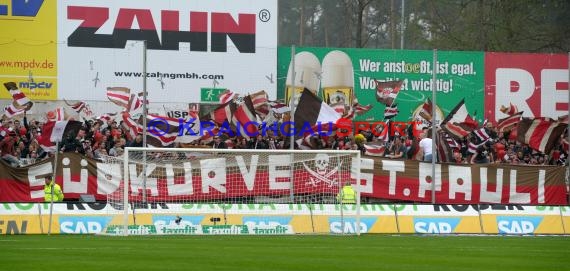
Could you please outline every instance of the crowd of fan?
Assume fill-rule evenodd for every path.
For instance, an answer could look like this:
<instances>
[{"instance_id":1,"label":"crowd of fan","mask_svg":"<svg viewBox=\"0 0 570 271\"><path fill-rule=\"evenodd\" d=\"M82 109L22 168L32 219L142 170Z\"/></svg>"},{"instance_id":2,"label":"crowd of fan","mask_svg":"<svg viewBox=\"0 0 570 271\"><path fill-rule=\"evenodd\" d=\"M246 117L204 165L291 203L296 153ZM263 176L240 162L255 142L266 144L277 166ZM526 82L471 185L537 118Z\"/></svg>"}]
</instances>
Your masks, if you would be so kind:
<instances>
[{"instance_id":1,"label":"crowd of fan","mask_svg":"<svg viewBox=\"0 0 570 271\"><path fill-rule=\"evenodd\" d=\"M545 154L531 148L526 144L517 141L514 132L498 133L492 124L488 123L484 129L490 138L483 142L473 134L469 135L463 140L455 141L456 147L449 147L448 162L462 164L504 163L511 164L540 165L564 165L568 154L562 146L568 146L568 141L564 133L549 154ZM296 149L308 148L313 149L360 150L363 154L367 153L365 145L385 147L382 153L374 155L390 158L432 161L424 158L428 151L422 145L431 144L431 130L425 128L416 135L408 128L406 134L387 137L381 139L370 132L362 132L354 136L341 137L316 135L295 144ZM289 149L289 138L269 133L267 136L259 136L248 140L244 138L231 138L223 136L214 136L214 142L209 144L214 148L255 149ZM423 138L429 138L428 143L420 144ZM206 144L206 142L198 142L195 144Z\"/></svg>"},{"instance_id":2,"label":"crowd of fan","mask_svg":"<svg viewBox=\"0 0 570 271\"><path fill-rule=\"evenodd\" d=\"M568 146L566 138L562 136L551 153L545 154L532 149L528 145L519 143L510 133L498 133L492 125L488 124L485 128L490 137L485 143L477 142L476 135L471 135L459 142L457 147L451 149L450 160L454 163L468 164L472 163L498 163L540 165L564 165L567 155L563 146ZM425 129L416 137L409 128L405 134L390 137L385 141L375 136L370 132L362 132L354 136L340 137L334 136L316 135L301 143L295 142L295 149L311 148L316 149L352 150L359 150L366 154L365 144L384 147L384 152L379 155L389 158L424 160L426 152L419 142L424 138L430 138L431 132ZM108 156L121 156L125 147L142 147L143 143L142 135L137 135L133 140L127 140L127 132L123 126L113 120L105 122L98 120L86 120L77 134L66 136L59 146L59 152L75 152L85 155L90 158L99 159ZM34 120L30 121L25 117L20 120L1 120L0 129L0 154L3 160L14 166L21 166L31 164L48 157L53 156L53 152L46 152L39 146L43 122ZM206 146L222 149L289 149L290 138L280 135L273 135L270 130L265 136L260 135L247 139L243 137L229 137L223 134L201 139L189 144L177 144L173 147L187 147ZM476 150L469 150L469 142L480 143Z\"/></svg>"}]
</instances>

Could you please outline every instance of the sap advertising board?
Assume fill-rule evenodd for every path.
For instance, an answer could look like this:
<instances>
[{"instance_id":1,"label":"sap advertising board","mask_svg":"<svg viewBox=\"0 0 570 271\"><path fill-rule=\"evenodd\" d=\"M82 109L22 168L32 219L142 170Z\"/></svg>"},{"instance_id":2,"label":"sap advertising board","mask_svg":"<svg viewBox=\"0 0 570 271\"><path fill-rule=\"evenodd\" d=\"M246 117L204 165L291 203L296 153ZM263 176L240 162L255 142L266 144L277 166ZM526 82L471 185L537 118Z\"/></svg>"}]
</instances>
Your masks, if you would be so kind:
<instances>
[{"instance_id":1,"label":"sap advertising board","mask_svg":"<svg viewBox=\"0 0 570 271\"><path fill-rule=\"evenodd\" d=\"M270 79L276 77L277 57L277 0L250 0L174 1L134 0L112 1L99 0L91 1L71 0L58 2L57 17L58 63L59 96L71 100L106 100L106 87L125 86L139 93L143 87L143 40L147 40L147 80L148 100L154 102L200 102L200 89L205 88L228 88L235 92L245 94L265 89L272 99L276 98L276 84Z\"/></svg>"}]
</instances>

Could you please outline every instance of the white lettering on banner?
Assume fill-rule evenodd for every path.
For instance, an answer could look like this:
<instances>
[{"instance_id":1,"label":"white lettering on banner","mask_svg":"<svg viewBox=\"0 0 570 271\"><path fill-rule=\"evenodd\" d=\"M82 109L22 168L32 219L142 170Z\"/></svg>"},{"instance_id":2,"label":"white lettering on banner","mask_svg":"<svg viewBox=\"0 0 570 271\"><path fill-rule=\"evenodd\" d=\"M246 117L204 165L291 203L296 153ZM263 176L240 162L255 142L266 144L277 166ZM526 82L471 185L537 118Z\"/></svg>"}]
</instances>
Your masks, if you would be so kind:
<instances>
[{"instance_id":1,"label":"white lettering on banner","mask_svg":"<svg viewBox=\"0 0 570 271\"><path fill-rule=\"evenodd\" d=\"M464 194L466 200L471 200L472 196L472 184L471 167L463 167L450 165L448 169L449 175L449 199L455 199L457 193Z\"/></svg>"},{"instance_id":2,"label":"white lettering on banner","mask_svg":"<svg viewBox=\"0 0 570 271\"><path fill-rule=\"evenodd\" d=\"M502 220L498 221L498 226L499 232L502 232L510 234L528 234L533 233L535 229L533 223L529 221L513 221Z\"/></svg>"},{"instance_id":3,"label":"white lettering on banner","mask_svg":"<svg viewBox=\"0 0 570 271\"><path fill-rule=\"evenodd\" d=\"M290 165L291 159L290 155L270 155L268 160L272 162L269 166L269 189L274 190L290 190ZM287 181L278 181L278 179L287 179ZM277 169L279 168L286 168L284 169Z\"/></svg>"},{"instance_id":4,"label":"white lettering on banner","mask_svg":"<svg viewBox=\"0 0 570 271\"><path fill-rule=\"evenodd\" d=\"M435 172L436 178L433 178L432 173L432 163L425 163L419 162L419 182L418 197L422 198L426 198L426 190L432 191L432 181L435 180L435 190L440 192L442 188L441 171L441 164L435 164Z\"/></svg>"},{"instance_id":5,"label":"white lettering on banner","mask_svg":"<svg viewBox=\"0 0 570 271\"><path fill-rule=\"evenodd\" d=\"M381 62L376 62L372 61L369 59L360 59L359 61L360 65L360 69L361 71L372 72L380 72Z\"/></svg>"},{"instance_id":6,"label":"white lettering on banner","mask_svg":"<svg viewBox=\"0 0 570 271\"><path fill-rule=\"evenodd\" d=\"M396 172L405 172L405 163L404 161L400 161L394 160L395 161L387 160L382 160L382 169L386 171L389 171L389 187L388 192L391 196L396 194Z\"/></svg>"},{"instance_id":7,"label":"white lettering on banner","mask_svg":"<svg viewBox=\"0 0 570 271\"><path fill-rule=\"evenodd\" d=\"M538 203L545 203L545 181L546 171L544 170L539 170L538 185L538 195L537 199Z\"/></svg>"},{"instance_id":8,"label":"white lettering on banner","mask_svg":"<svg viewBox=\"0 0 570 271\"><path fill-rule=\"evenodd\" d=\"M72 180L71 168L69 166L71 162L70 158L65 157L62 160L63 169L62 167L63 181L63 185L66 193L78 193L82 194L87 193L88 185L88 172L87 167L88 163L85 159L81 159L80 162L81 167L80 172L80 176L79 181Z\"/></svg>"},{"instance_id":9,"label":"white lettering on banner","mask_svg":"<svg viewBox=\"0 0 570 271\"><path fill-rule=\"evenodd\" d=\"M157 179L155 178L150 178L151 173L157 168L156 164L152 163L148 163L146 167L146 172L141 171L141 175L137 175L137 165L133 164L129 165L129 173L130 179L131 195L138 195L140 189L141 191L146 187L147 190L151 190L151 196L158 196ZM142 182L144 182L143 174L146 174L147 178L146 179L146 185ZM148 192L144 191L145 195Z\"/></svg>"},{"instance_id":10,"label":"white lettering on banner","mask_svg":"<svg viewBox=\"0 0 570 271\"><path fill-rule=\"evenodd\" d=\"M416 232L421 233L452 233L452 227L449 223L441 222L418 222L414 224L414 228Z\"/></svg>"},{"instance_id":11,"label":"white lettering on banner","mask_svg":"<svg viewBox=\"0 0 570 271\"><path fill-rule=\"evenodd\" d=\"M245 159L241 156L236 156L235 158L240 170L240 172L244 180L244 182L248 191L253 191L254 187L256 173L258 164L258 160L259 156L257 155L252 155L249 163L250 167L248 171L247 165L244 160Z\"/></svg>"},{"instance_id":12,"label":"white lettering on banner","mask_svg":"<svg viewBox=\"0 0 570 271\"><path fill-rule=\"evenodd\" d=\"M486 167L480 167L480 202L495 203L501 203L503 183L503 169L497 167L496 174L496 185L495 192L489 191L488 178L488 171Z\"/></svg>"},{"instance_id":13,"label":"white lettering on banner","mask_svg":"<svg viewBox=\"0 0 570 271\"><path fill-rule=\"evenodd\" d=\"M515 190L517 190L517 171L515 170L511 170L510 173L510 182L509 199L509 203L523 203L530 202L530 193L519 193Z\"/></svg>"},{"instance_id":14,"label":"white lettering on banner","mask_svg":"<svg viewBox=\"0 0 570 271\"><path fill-rule=\"evenodd\" d=\"M184 175L183 179L184 183L178 184L175 183L175 179L174 172L172 164L165 164L165 170L166 174L168 195L172 196L179 195L193 195L193 190L192 167L190 162L183 163L184 171Z\"/></svg>"},{"instance_id":15,"label":"white lettering on banner","mask_svg":"<svg viewBox=\"0 0 570 271\"><path fill-rule=\"evenodd\" d=\"M202 193L210 193L209 186L217 190L222 193L226 193L226 158L216 158L214 159L208 159L200 160L201 171L202 189Z\"/></svg>"},{"instance_id":16,"label":"white lettering on banner","mask_svg":"<svg viewBox=\"0 0 570 271\"><path fill-rule=\"evenodd\" d=\"M500 112L501 105L506 105L513 104L518 106L519 111L524 111L526 116L534 116L532 111L527 102L527 100L533 95L535 87L535 82L533 76L527 71L522 69L508 68L498 68L496 71L496 93L500 93L503 95L496 95L495 112ZM518 84L518 88L511 89Z\"/></svg>"},{"instance_id":17,"label":"white lettering on banner","mask_svg":"<svg viewBox=\"0 0 570 271\"><path fill-rule=\"evenodd\" d=\"M121 175L122 169L120 164L101 163L97 162L96 164L97 170L96 169L97 175L97 194L110 194L114 192L119 188L121 180L123 179Z\"/></svg>"},{"instance_id":18,"label":"white lettering on banner","mask_svg":"<svg viewBox=\"0 0 570 271\"><path fill-rule=\"evenodd\" d=\"M357 226L356 222L345 222L344 225L344 229L342 224L339 220L339 222L334 222L330 223L330 229L331 233L356 233ZM368 228L366 224L362 222L360 222L360 226L359 228L361 233L366 233L368 232Z\"/></svg>"},{"instance_id":19,"label":"white lettering on banner","mask_svg":"<svg viewBox=\"0 0 570 271\"><path fill-rule=\"evenodd\" d=\"M70 233L74 234L87 233L99 233L101 232L103 227L102 226L99 222L87 221L86 222L78 221L76 225L73 221L65 221L60 224L60 229L62 233Z\"/></svg>"},{"instance_id":20,"label":"white lettering on banner","mask_svg":"<svg viewBox=\"0 0 570 271\"><path fill-rule=\"evenodd\" d=\"M374 166L374 160L372 159L361 159L360 170L361 170L360 175L360 180L358 188L359 188L361 193L373 193L373 175L372 173L368 173L362 172L363 168L365 170L373 170ZM356 179L356 174L358 173L354 170L357 168L356 163L356 159L352 159L351 176L352 179ZM362 180L364 180L364 183L362 183Z\"/></svg>"},{"instance_id":21,"label":"white lettering on banner","mask_svg":"<svg viewBox=\"0 0 570 271\"><path fill-rule=\"evenodd\" d=\"M541 116L550 116L554 117L567 114L568 112L566 109L562 110L563 106L560 105L568 105L568 89L557 89L556 85L560 82L563 83L569 83L568 70L562 69L543 69L541 72Z\"/></svg>"},{"instance_id":22,"label":"white lettering on banner","mask_svg":"<svg viewBox=\"0 0 570 271\"><path fill-rule=\"evenodd\" d=\"M28 170L28 179L30 187L30 196L32 199L37 198L44 198L44 188L45 182L43 177L39 179L36 177L52 173L53 169L52 168L51 163L44 163L39 165L31 166Z\"/></svg>"}]
</instances>

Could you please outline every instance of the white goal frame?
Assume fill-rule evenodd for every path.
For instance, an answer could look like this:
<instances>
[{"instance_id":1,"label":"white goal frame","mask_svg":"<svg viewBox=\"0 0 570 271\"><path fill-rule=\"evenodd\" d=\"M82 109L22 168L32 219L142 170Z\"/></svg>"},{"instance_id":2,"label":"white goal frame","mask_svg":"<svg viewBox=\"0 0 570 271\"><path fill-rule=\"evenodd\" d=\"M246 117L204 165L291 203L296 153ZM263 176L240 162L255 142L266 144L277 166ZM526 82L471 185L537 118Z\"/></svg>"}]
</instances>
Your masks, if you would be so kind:
<instances>
[{"instance_id":1,"label":"white goal frame","mask_svg":"<svg viewBox=\"0 0 570 271\"><path fill-rule=\"evenodd\" d=\"M361 187L361 152L357 150L274 150L270 149L266 150L250 149L231 149L179 148L125 147L122 159L123 168L121 184L123 185L122 197L123 203L123 210L122 217L123 231L121 235L129 235L129 215L135 215L134 211L129 208L130 204L129 200L130 192L130 176L129 171L130 155L134 152L143 153L143 166L146 166L146 152L177 152L218 153L226 155L251 154L265 154L269 155L282 154L291 154L292 159L295 154L316 154L338 155L342 154L351 156L351 163L349 171L352 186L356 193L356 203L351 216L356 222L354 226L356 235L360 235ZM334 205L340 205L339 210L343 229L344 227L344 218L342 200ZM290 174L291 194L293 196L293 187L295 176ZM342 189L344 180L339 180L339 189Z\"/></svg>"}]
</instances>

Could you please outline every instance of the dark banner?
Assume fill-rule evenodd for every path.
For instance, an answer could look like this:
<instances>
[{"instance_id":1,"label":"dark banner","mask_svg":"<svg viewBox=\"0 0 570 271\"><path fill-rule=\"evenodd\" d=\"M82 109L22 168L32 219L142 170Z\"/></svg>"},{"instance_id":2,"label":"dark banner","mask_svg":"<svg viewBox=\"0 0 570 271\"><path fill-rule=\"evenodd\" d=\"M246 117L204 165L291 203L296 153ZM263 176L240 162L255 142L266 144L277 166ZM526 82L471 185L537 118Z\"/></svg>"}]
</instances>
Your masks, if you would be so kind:
<instances>
[{"instance_id":1,"label":"dark banner","mask_svg":"<svg viewBox=\"0 0 570 271\"><path fill-rule=\"evenodd\" d=\"M129 165L130 193L131 200L141 199L144 192L148 201L212 200L217 199L262 196L288 196L292 186L295 194L323 194L336 195L341 184L350 179L355 184L356 174L354 164L350 157L333 154L303 154L303 159L279 152L270 155L246 154L227 156L192 157L181 159L149 158L146 162L146 184L143 185L144 176L142 163ZM436 203L449 204L467 204L490 203L544 205L567 205L567 189L564 182L566 168L551 166L517 166L493 164L477 165L436 164L436 177L433 185L432 164L409 161L374 158L362 157L360 180L362 197L419 202L432 202L432 189L435 189ZM99 200L106 200L109 193L119 201L122 196L122 186L123 166L120 160L103 162L86 158L74 153L59 154L56 181L62 188L67 200L78 199L81 194L92 194ZM22 168L13 168L0 161L0 202L24 202L43 201L44 175L53 172L53 158Z\"/></svg>"}]
</instances>

